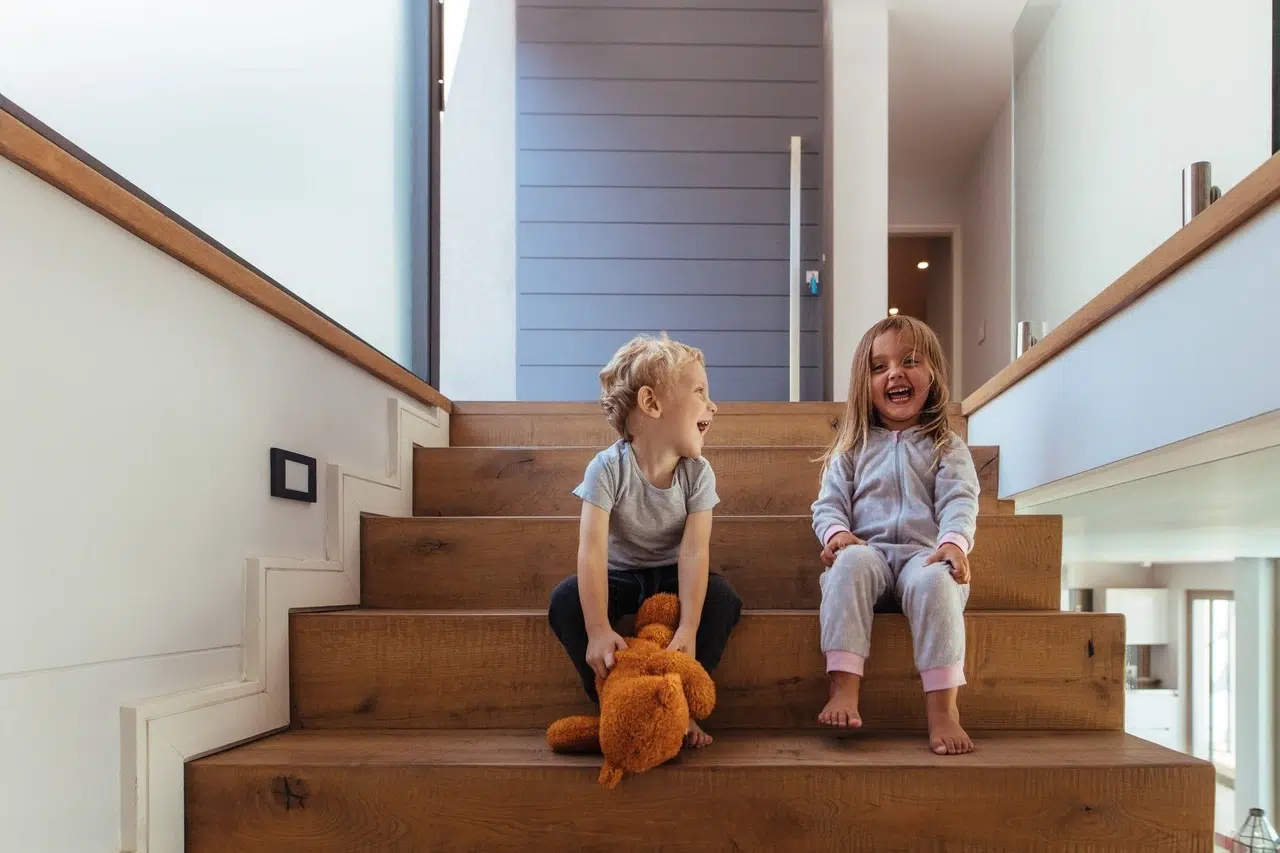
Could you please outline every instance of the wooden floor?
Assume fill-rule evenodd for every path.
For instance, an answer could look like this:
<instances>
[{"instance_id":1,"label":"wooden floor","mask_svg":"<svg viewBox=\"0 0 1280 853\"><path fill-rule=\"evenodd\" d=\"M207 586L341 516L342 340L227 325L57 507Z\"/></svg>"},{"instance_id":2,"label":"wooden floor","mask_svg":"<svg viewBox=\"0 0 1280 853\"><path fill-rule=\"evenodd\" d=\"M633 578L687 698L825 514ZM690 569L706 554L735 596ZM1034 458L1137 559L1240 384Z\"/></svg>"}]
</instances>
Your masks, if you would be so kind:
<instances>
[{"instance_id":1,"label":"wooden floor","mask_svg":"<svg viewBox=\"0 0 1280 853\"><path fill-rule=\"evenodd\" d=\"M789 732L724 734L708 749L688 753L654 772L628 778L613 792L596 785L597 759L548 754L541 732L303 732L292 732L188 765L188 851L213 851L467 851L588 850L635 851L976 851L1102 853L1211 851L1212 805L1192 795L1200 785L1212 785L1212 767L1119 732L1054 734L1001 732L977 737L978 750L969 756L935 757L921 735L827 735Z\"/></svg>"},{"instance_id":2,"label":"wooden floor","mask_svg":"<svg viewBox=\"0 0 1280 853\"><path fill-rule=\"evenodd\" d=\"M872 769L884 767L951 769L962 768L1013 768L1096 769L1116 766L1151 767L1201 766L1201 761L1119 731L1079 732L995 731L977 734L977 750L965 756L939 756L929 751L926 737L916 732L840 732L824 730L782 731L717 733L714 749L686 750L664 768L691 767L701 768L798 766ZM550 753L542 730L496 729L483 731L447 730L288 731L194 762L201 767L239 767L281 764L302 767L365 763L377 766L436 765L599 769L599 757Z\"/></svg>"},{"instance_id":3,"label":"wooden floor","mask_svg":"<svg viewBox=\"0 0 1280 853\"><path fill-rule=\"evenodd\" d=\"M999 448L972 448L983 490L966 618L966 676L959 709L978 746L972 755L939 757L928 751L921 689L908 622L900 612L876 615L862 694L863 731L837 734L815 724L828 690L817 619L821 565L809 513L819 483L816 456L840 422L837 404L725 404L707 438L722 500L713 527L711 569L731 580L747 607L714 674L718 706L707 723L717 742L607 790L596 783L600 757L555 755L544 741L545 726L559 716L590 711L576 673L548 627L547 607L554 584L575 571L578 502L571 494L592 454L614 440L595 404L463 404L450 417L454 448L414 450L414 518L363 518L361 526L361 607L291 614L289 629L291 731L187 764L185 788L188 853L451 853L676 851L680 853L836 851L840 853L1210 853L1215 779L1212 765L1124 735L1124 625L1120 615L1060 613L1062 519L1012 514L1012 503L998 501Z\"/></svg>"}]
</instances>

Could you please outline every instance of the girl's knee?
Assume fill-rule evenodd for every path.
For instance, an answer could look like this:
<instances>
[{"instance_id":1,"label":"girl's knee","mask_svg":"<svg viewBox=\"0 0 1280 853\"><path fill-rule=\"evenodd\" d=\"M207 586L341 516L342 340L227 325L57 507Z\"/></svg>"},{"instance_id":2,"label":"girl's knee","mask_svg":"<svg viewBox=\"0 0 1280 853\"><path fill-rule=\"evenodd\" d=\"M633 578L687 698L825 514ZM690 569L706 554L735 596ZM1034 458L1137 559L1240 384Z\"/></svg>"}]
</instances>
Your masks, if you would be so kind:
<instances>
[{"instance_id":1,"label":"girl's knee","mask_svg":"<svg viewBox=\"0 0 1280 853\"><path fill-rule=\"evenodd\" d=\"M954 607L962 610L966 599L963 587L951 576L948 564L943 563L926 566L910 574L903 582L902 597L909 607L911 602L918 602L927 608L938 607Z\"/></svg>"},{"instance_id":2,"label":"girl's knee","mask_svg":"<svg viewBox=\"0 0 1280 853\"><path fill-rule=\"evenodd\" d=\"M855 545L844 548L837 553L833 564L829 570L842 579L853 580L874 578L880 574L880 564L884 562L879 553L869 546L865 545Z\"/></svg>"},{"instance_id":3,"label":"girl's knee","mask_svg":"<svg viewBox=\"0 0 1280 853\"><path fill-rule=\"evenodd\" d=\"M873 568L884 560L875 549L867 545L851 545L836 553L835 565L842 565Z\"/></svg>"},{"instance_id":4,"label":"girl's knee","mask_svg":"<svg viewBox=\"0 0 1280 853\"><path fill-rule=\"evenodd\" d=\"M888 582L883 559L877 551L865 545L849 546L837 553L834 564L820 575L820 588L824 601L828 599L843 600L851 596L860 600L866 597L877 598L882 594Z\"/></svg>"}]
</instances>

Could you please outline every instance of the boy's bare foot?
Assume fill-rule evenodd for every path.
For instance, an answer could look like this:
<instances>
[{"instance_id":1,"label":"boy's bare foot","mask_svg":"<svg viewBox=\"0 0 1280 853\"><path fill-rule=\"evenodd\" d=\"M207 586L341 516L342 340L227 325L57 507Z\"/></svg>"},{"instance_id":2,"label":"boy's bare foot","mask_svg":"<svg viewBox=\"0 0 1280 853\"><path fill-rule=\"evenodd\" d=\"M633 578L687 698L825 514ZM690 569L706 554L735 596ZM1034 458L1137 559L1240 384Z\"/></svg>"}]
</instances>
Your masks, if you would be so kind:
<instances>
[{"instance_id":1,"label":"boy's bare foot","mask_svg":"<svg viewBox=\"0 0 1280 853\"><path fill-rule=\"evenodd\" d=\"M862 722L859 711L860 676L844 672L831 672L830 679L829 701L818 715L819 722L826 725L841 728L861 728Z\"/></svg>"},{"instance_id":2,"label":"boy's bare foot","mask_svg":"<svg viewBox=\"0 0 1280 853\"><path fill-rule=\"evenodd\" d=\"M684 747L698 749L709 745L713 742L713 738L699 727L696 721L691 718L689 722L689 726L684 739Z\"/></svg>"},{"instance_id":3,"label":"boy's bare foot","mask_svg":"<svg viewBox=\"0 0 1280 853\"><path fill-rule=\"evenodd\" d=\"M931 751L939 755L952 755L969 753L974 750L973 741L961 725L957 704L958 688L925 693Z\"/></svg>"}]
</instances>

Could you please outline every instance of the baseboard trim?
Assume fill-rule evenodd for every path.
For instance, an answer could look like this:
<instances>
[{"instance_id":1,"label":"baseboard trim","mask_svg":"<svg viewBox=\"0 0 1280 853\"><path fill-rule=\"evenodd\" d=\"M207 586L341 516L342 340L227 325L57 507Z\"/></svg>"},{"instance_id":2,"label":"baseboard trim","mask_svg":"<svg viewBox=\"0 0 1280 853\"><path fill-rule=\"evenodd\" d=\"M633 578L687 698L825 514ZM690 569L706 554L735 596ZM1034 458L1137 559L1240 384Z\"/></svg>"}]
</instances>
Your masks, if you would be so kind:
<instances>
[{"instance_id":1,"label":"baseboard trim","mask_svg":"<svg viewBox=\"0 0 1280 853\"><path fill-rule=\"evenodd\" d=\"M327 466L325 560L251 556L246 562L244 676L241 680L139 701L121 707L121 845L124 853L182 853L185 836L184 763L287 727L289 723L289 679L288 624L291 609L359 604L359 526L362 513L404 517L412 514L412 456L414 446L444 446L448 444L448 415L435 407L425 411L392 397L388 402L388 465L384 475L351 474L334 464Z\"/></svg>"}]
</instances>

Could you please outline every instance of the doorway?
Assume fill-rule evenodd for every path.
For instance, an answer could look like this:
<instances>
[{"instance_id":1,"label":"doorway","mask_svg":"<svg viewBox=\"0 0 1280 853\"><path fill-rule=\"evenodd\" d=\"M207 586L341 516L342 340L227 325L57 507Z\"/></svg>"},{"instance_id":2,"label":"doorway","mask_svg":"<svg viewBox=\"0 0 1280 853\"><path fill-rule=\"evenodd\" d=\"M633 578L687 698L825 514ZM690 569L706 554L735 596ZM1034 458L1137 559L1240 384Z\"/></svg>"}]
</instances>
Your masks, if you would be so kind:
<instances>
[{"instance_id":1,"label":"doorway","mask_svg":"<svg viewBox=\"0 0 1280 853\"><path fill-rule=\"evenodd\" d=\"M1193 756L1212 762L1216 770L1217 782L1215 796L1215 830L1229 833L1234 827L1234 806L1236 758L1236 684L1235 605L1233 593L1229 591L1188 591L1188 636L1188 743Z\"/></svg>"},{"instance_id":2,"label":"doorway","mask_svg":"<svg viewBox=\"0 0 1280 853\"><path fill-rule=\"evenodd\" d=\"M947 357L953 400L958 396L958 364L955 344L954 325L956 307L952 234L936 235L891 235L888 240L888 292L890 312L913 317L926 323L937 335Z\"/></svg>"}]
</instances>

